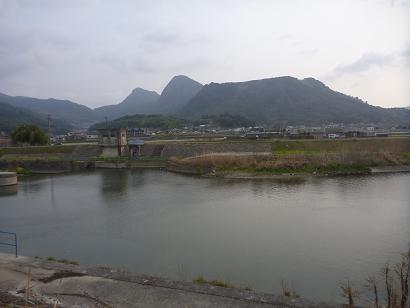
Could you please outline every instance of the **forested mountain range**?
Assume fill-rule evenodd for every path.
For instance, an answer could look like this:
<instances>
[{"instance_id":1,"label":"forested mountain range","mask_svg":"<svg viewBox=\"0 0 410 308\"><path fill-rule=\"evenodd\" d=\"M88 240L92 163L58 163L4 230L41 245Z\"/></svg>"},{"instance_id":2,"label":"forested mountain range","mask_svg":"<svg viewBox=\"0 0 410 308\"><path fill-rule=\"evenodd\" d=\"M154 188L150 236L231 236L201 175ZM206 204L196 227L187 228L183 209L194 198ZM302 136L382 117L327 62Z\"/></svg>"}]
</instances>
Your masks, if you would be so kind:
<instances>
[{"instance_id":1,"label":"forested mountain range","mask_svg":"<svg viewBox=\"0 0 410 308\"><path fill-rule=\"evenodd\" d=\"M399 124L410 123L410 111L403 108L383 108L370 105L360 99L334 91L318 80L310 78L300 80L292 77L280 77L266 79L232 83L212 83L203 87L199 93L188 102L180 111L181 117L198 118L204 115L217 115L225 113L242 116L260 123L273 124L298 124L317 125L327 123L362 123Z\"/></svg>"},{"instance_id":2,"label":"forested mountain range","mask_svg":"<svg viewBox=\"0 0 410 308\"><path fill-rule=\"evenodd\" d=\"M288 76L241 82L211 83L204 86L186 76L179 75L172 78L160 95L158 93L140 88L135 88L121 103L91 109L83 105L66 100L50 99L41 99L19 96L10 96L0 93L0 101L10 106L1 105L3 117L7 118L7 114L16 115L16 110L11 109L10 105L16 108L23 108L20 112L20 122L33 117L44 119L50 114L54 122L66 128L75 127L88 127L93 124L107 120L111 121L122 117L146 114L165 115L188 120L195 120L229 115L250 123L273 125L319 125L329 123L368 123L384 125L410 125L410 110L405 108L385 108L373 106L362 100L333 90L318 80L311 78L299 79Z\"/></svg>"},{"instance_id":3,"label":"forested mountain range","mask_svg":"<svg viewBox=\"0 0 410 308\"><path fill-rule=\"evenodd\" d=\"M48 132L48 121L47 117L43 114L39 114L32 111L28 109L20 107L16 107L9 104L0 102L0 131L8 132L9 133L14 130L18 126L24 124L34 124L38 126ZM56 134L64 133L64 132L73 128L73 126L62 120L56 119L51 121L50 130L51 133Z\"/></svg>"}]
</instances>

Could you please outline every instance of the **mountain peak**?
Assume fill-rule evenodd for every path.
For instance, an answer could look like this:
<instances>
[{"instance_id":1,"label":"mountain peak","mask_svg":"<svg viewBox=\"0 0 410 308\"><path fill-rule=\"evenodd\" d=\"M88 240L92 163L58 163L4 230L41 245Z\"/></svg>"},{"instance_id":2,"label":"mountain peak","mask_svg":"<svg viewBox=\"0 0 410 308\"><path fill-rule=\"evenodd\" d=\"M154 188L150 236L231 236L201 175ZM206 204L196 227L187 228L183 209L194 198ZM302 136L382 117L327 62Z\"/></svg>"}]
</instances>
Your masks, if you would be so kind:
<instances>
[{"instance_id":1,"label":"mountain peak","mask_svg":"<svg viewBox=\"0 0 410 308\"><path fill-rule=\"evenodd\" d=\"M121 102L118 104L131 103L136 103L131 101L134 99L138 99L147 100L151 102L155 101L159 98L159 94L154 91L146 90L142 88L138 87L134 89L133 89L131 93Z\"/></svg>"},{"instance_id":2,"label":"mountain peak","mask_svg":"<svg viewBox=\"0 0 410 308\"><path fill-rule=\"evenodd\" d=\"M175 76L171 78L171 79L166 86L163 91L163 93L170 88L176 86L187 87L185 86L192 87L190 86L198 88L203 86L202 85L202 84L192 79L185 75L175 75Z\"/></svg>"},{"instance_id":3,"label":"mountain peak","mask_svg":"<svg viewBox=\"0 0 410 308\"><path fill-rule=\"evenodd\" d=\"M133 89L131 93L134 94L145 94L150 93L154 94L152 93L158 94L154 91L152 91L144 89L140 87L135 87L137 88Z\"/></svg>"},{"instance_id":4,"label":"mountain peak","mask_svg":"<svg viewBox=\"0 0 410 308\"><path fill-rule=\"evenodd\" d=\"M145 89L138 87L137 87L133 89L132 92L133 93L141 92L146 91Z\"/></svg>"},{"instance_id":5,"label":"mountain peak","mask_svg":"<svg viewBox=\"0 0 410 308\"><path fill-rule=\"evenodd\" d=\"M328 87L325 84L318 80L314 78L310 77L306 78L305 78L301 80L304 84L311 86L324 87Z\"/></svg>"},{"instance_id":6,"label":"mountain peak","mask_svg":"<svg viewBox=\"0 0 410 308\"><path fill-rule=\"evenodd\" d=\"M195 81L189 77L185 75L179 74L181 75L176 75L171 78L171 81L176 80L190 80Z\"/></svg>"},{"instance_id":7,"label":"mountain peak","mask_svg":"<svg viewBox=\"0 0 410 308\"><path fill-rule=\"evenodd\" d=\"M200 91L203 86L202 84L184 75L176 75L171 79L162 92L159 101L159 105L162 111L166 114L172 114L176 113L179 109L187 104L189 100L193 97Z\"/></svg>"},{"instance_id":8,"label":"mountain peak","mask_svg":"<svg viewBox=\"0 0 410 308\"><path fill-rule=\"evenodd\" d=\"M95 113L96 113L99 119L103 119L103 117L107 117L113 119L127 115L131 115L139 113L155 113L155 109L159 96L159 94L154 91L150 91L139 87L136 87L120 104L103 106L95 109Z\"/></svg>"}]
</instances>

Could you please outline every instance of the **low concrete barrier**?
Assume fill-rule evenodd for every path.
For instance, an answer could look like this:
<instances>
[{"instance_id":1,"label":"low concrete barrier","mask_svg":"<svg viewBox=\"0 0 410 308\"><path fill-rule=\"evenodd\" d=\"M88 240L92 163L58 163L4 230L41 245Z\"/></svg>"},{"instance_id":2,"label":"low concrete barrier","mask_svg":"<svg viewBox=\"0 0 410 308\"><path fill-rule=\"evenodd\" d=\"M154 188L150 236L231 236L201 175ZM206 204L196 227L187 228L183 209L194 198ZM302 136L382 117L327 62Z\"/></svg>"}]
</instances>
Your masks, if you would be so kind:
<instances>
[{"instance_id":1,"label":"low concrete barrier","mask_svg":"<svg viewBox=\"0 0 410 308\"><path fill-rule=\"evenodd\" d=\"M0 186L5 186L16 185L17 183L17 174L14 172L0 172Z\"/></svg>"},{"instance_id":2,"label":"low concrete barrier","mask_svg":"<svg viewBox=\"0 0 410 308\"><path fill-rule=\"evenodd\" d=\"M166 161L146 161L140 160L142 161L135 160L137 161L115 161L111 162L103 161L96 161L94 164L95 168L110 169L128 169L149 168L164 168L168 165Z\"/></svg>"}]
</instances>

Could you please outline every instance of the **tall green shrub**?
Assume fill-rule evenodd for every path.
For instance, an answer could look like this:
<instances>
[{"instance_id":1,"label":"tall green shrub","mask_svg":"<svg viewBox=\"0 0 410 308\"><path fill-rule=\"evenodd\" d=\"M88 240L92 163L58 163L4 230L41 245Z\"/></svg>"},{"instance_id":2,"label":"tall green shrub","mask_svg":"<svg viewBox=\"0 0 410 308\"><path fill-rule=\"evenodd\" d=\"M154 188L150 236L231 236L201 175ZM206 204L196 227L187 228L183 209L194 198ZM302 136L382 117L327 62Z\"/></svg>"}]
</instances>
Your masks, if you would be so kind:
<instances>
[{"instance_id":1,"label":"tall green shrub","mask_svg":"<svg viewBox=\"0 0 410 308\"><path fill-rule=\"evenodd\" d=\"M12 141L17 144L42 145L44 145L48 143L48 137L45 132L35 125L21 125L14 130L11 135Z\"/></svg>"}]
</instances>

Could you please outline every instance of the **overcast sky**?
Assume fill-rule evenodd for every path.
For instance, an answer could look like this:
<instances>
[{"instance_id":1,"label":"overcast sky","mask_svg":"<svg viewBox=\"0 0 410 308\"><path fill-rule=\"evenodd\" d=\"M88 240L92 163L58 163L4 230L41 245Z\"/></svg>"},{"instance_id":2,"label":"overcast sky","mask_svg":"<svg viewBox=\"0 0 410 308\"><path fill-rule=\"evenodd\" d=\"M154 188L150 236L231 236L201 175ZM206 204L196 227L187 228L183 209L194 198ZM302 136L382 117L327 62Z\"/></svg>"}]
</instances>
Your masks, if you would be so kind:
<instances>
[{"instance_id":1,"label":"overcast sky","mask_svg":"<svg viewBox=\"0 0 410 308\"><path fill-rule=\"evenodd\" d=\"M69 99L92 107L121 102L136 86L160 92L173 75L184 74L202 83L248 80L288 75L300 78L313 77L321 80L334 89L363 99L374 105L385 106L410 106L410 0L175 0L170 1L150 0L144 1L56 0L0 0L0 92L11 95Z\"/></svg>"}]
</instances>

